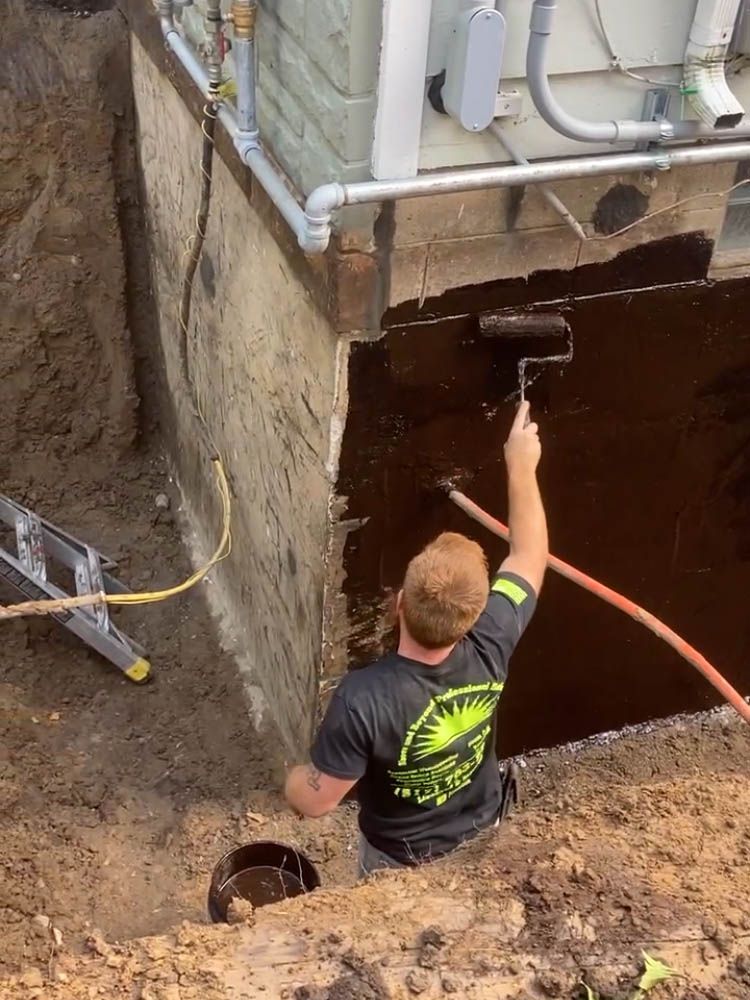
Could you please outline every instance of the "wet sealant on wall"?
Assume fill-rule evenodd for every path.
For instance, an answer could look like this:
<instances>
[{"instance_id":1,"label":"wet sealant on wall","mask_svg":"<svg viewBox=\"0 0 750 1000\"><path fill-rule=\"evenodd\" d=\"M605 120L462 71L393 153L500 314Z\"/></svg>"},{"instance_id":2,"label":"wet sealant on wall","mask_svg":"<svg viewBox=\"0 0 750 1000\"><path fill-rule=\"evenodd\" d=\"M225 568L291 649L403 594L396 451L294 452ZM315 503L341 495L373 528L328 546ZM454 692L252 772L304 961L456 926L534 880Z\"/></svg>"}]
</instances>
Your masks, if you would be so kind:
<instances>
[{"instance_id":1,"label":"wet sealant on wall","mask_svg":"<svg viewBox=\"0 0 750 1000\"><path fill-rule=\"evenodd\" d=\"M379 342L353 344L349 375L350 403L338 489L348 499L347 517L363 523L348 535L344 553L349 622L348 654L357 665L380 653L388 589L398 586L409 558L441 530L459 530L479 540L497 566L506 547L463 516L447 499L441 484L450 479L486 509L504 518L506 506L502 445L514 412L519 344L481 335L473 311L542 298L560 298L573 332L575 355L564 369L542 369L529 394L545 444L540 481L548 510L552 551L652 611L704 652L742 692L750 689L750 629L744 600L750 588L750 337L745 318L749 283L710 285L695 279L705 272L711 247L692 237L636 250L610 268L536 276L536 284L512 283L457 293L444 305L456 318L436 322L439 305L428 303L421 312L403 310ZM712 705L715 693L695 671L644 628L550 572L535 619L514 657L508 686L501 702L499 747L505 753L562 742L642 720ZM648 268L671 286L638 291Z\"/></svg>"}]
</instances>

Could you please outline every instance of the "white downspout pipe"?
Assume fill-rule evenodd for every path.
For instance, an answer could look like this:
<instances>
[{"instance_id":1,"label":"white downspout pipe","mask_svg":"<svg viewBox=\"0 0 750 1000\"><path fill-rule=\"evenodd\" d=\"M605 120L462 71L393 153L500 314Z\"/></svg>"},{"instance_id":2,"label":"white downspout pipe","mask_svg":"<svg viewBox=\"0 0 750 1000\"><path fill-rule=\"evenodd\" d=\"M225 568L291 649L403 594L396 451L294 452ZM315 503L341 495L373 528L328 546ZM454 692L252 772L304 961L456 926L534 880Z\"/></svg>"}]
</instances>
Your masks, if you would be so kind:
<instances>
[{"instance_id":1,"label":"white downspout pipe","mask_svg":"<svg viewBox=\"0 0 750 1000\"><path fill-rule=\"evenodd\" d=\"M744 109L727 85L725 63L740 8L741 0L699 0L690 32L684 60L684 89L689 101L699 118L712 129L725 127L735 128L744 118Z\"/></svg>"}]
</instances>

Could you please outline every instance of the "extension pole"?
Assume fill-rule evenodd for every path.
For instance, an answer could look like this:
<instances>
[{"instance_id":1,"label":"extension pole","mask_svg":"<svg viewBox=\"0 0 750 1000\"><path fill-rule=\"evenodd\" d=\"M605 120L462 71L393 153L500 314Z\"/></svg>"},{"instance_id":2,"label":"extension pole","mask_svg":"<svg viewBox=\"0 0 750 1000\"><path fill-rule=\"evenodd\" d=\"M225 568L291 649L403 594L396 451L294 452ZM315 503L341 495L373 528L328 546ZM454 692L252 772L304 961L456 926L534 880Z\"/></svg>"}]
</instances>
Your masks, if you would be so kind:
<instances>
[{"instance_id":1,"label":"extension pole","mask_svg":"<svg viewBox=\"0 0 750 1000\"><path fill-rule=\"evenodd\" d=\"M548 555L548 564L551 569L623 612L647 628L669 645L682 657L703 675L706 679L736 711L746 722L750 723L750 706L719 672L693 647L657 618L636 604L605 585L595 580L553 555ZM510 534L508 527L490 515L462 493L456 490L450 490L449 497L458 507L492 533L509 542Z\"/></svg>"}]
</instances>

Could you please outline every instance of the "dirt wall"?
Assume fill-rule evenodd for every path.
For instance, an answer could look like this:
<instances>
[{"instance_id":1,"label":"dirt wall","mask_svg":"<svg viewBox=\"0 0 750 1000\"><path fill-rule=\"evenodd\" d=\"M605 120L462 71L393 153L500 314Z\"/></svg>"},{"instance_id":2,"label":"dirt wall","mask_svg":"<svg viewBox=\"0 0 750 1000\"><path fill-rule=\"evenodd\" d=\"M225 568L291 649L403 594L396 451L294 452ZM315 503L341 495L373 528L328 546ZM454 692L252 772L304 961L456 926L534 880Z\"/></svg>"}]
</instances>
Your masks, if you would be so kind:
<instances>
[{"instance_id":1,"label":"dirt wall","mask_svg":"<svg viewBox=\"0 0 750 1000\"><path fill-rule=\"evenodd\" d=\"M159 393L158 336L150 321L151 301L134 151L127 26L117 11L86 13L102 1L79 0L54 7L0 3L0 101L3 117L0 170L0 490L118 560L118 577L137 592L161 590L188 578L192 569L180 536L177 494L164 453L165 395ZM244 814L268 795L257 789L279 786L283 770L278 733L253 727L235 660L218 644L202 584L169 601L112 611L117 626L143 646L152 665L152 682L139 686L49 618L16 619L0 623L0 977L36 964L21 992L29 999L58 944L77 952L94 927L111 937L128 937L169 928L187 918L202 921L211 868L225 849L258 835ZM0 604L16 601L19 595L3 584ZM304 847L318 859L323 853L323 838ZM49 565L52 581L69 584L58 566ZM60 979L60 994L72 995Z\"/></svg>"},{"instance_id":2,"label":"dirt wall","mask_svg":"<svg viewBox=\"0 0 750 1000\"><path fill-rule=\"evenodd\" d=\"M3 31L0 46L0 115L4 123L0 159L0 396L4 413L0 428L0 477L7 483L18 472L22 453L26 474L47 472L58 462L62 467L94 449L110 466L135 437L137 401L134 386L132 351L125 310L125 274L113 175L119 123L126 114L128 96L123 84L128 49L120 17L114 10L77 23L41 9L30 11L13 0L3 0L0 9Z\"/></svg>"}]
</instances>

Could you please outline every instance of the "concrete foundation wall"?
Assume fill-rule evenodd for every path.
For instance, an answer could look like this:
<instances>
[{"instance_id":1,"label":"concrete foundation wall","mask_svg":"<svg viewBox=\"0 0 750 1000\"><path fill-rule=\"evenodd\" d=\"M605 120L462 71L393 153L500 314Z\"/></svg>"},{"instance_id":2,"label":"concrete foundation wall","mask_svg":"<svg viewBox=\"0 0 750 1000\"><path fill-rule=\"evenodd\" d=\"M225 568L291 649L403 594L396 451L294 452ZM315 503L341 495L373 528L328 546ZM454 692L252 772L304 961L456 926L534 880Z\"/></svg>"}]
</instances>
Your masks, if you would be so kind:
<instances>
[{"instance_id":1,"label":"concrete foundation wall","mask_svg":"<svg viewBox=\"0 0 750 1000\"><path fill-rule=\"evenodd\" d=\"M681 168L668 172L604 177L561 182L551 186L588 234L583 243L548 204L537 187L472 192L427 199L408 199L395 206L389 304L433 298L452 288L526 276L538 271L563 270L610 260L629 248L680 233L700 232L715 243L721 229L728 201L724 192L733 184L738 165L730 163L696 168ZM612 235L633 222L638 223L621 236ZM650 284L649 274L642 275L644 284Z\"/></svg>"},{"instance_id":2,"label":"concrete foundation wall","mask_svg":"<svg viewBox=\"0 0 750 1000\"><path fill-rule=\"evenodd\" d=\"M694 237L678 237L645 249L637 248L615 262L468 290L437 303L445 316L394 324L379 341L353 345L349 377L350 404L338 486L351 528L343 548L347 623L344 649L328 666L332 675L377 656L393 638L388 629L389 590L399 586L409 559L442 530L456 530L477 538L497 567L508 548L450 504L443 483L452 482L501 520L507 516L506 481L502 450L517 400L519 356L535 352L526 339L483 336L476 326L477 311L555 298L571 324L574 353L571 363L538 369L528 395L541 428L544 453L540 473L554 553L649 609L692 642L744 693L750 692L750 640L745 599L750 583L750 532L748 528L750 339L745 321L749 284L699 281L710 259L710 246ZM500 713L500 748L503 753L574 739L632 722L715 703L716 693L695 671L646 629L576 586L550 572L537 615L514 658ZM672 286L644 288L646 275Z\"/></svg>"},{"instance_id":3,"label":"concrete foundation wall","mask_svg":"<svg viewBox=\"0 0 750 1000\"><path fill-rule=\"evenodd\" d=\"M210 461L213 448L221 454L232 488L234 553L204 584L215 608L224 616L224 637L237 653L257 708L268 707L286 735L291 750L301 752L309 738L320 658L330 479L335 470L338 445L335 422L338 368L345 358L328 323L289 268L274 239L220 158L215 157L212 207L201 265L195 280L188 357L191 387L181 375L177 308L186 241L194 226L200 171L201 131L174 89L134 37L131 49L140 151L165 370L173 415L173 456L198 557L205 557L217 543L221 513ZM196 402L206 425L194 415Z\"/></svg>"},{"instance_id":4,"label":"concrete foundation wall","mask_svg":"<svg viewBox=\"0 0 750 1000\"><path fill-rule=\"evenodd\" d=\"M197 204L200 140L194 91L176 73L173 86L156 68L163 47L150 36L145 50L134 40L133 69L165 366L174 414L175 459L198 551L206 554L215 538L220 512L208 469L211 449L219 448L233 486L235 552L208 587L259 704L269 704L294 750L302 752L310 734L321 675L327 692L348 667L375 654L387 636L387 587L398 585L407 560L433 534L446 527L468 530L437 487L442 479L458 476L484 504L498 510L502 489L498 459L516 385L518 358L476 334L477 311L544 302L575 311L576 364L541 380L532 397L555 441L547 484L558 503L554 526L561 552L660 612L673 600L675 614L666 616L744 683L745 646L724 643L714 627L717 609L700 588L710 579L723 608L722 635L740 627L731 589L748 570L744 534L732 556L701 520L689 548L680 548L692 520L672 517L693 494L704 513L721 493L721 516L738 524L735 478L722 476L747 429L745 418L724 419L750 355L726 294L705 288L737 165L567 182L553 187L587 232L581 242L533 187L406 201L372 208L377 221L342 231L326 256L305 260L251 179L228 146L216 160L213 211L196 287L188 353L191 385L181 375L176 310L183 253ZM668 666L656 700L611 701L655 641L639 632L612 641L600 608L582 640L569 623L588 620L578 601L551 584L553 603L543 617L536 657L513 696L519 709L547 698L533 729L506 728L505 750L583 735L602 728L705 703L705 688ZM275 90L285 120L318 127L295 101L321 101L354 86L355 66L347 46L312 72L310 43L292 35L316 15L302 0L265 12L259 69L286 67L288 88ZM620 523L619 470L630 460L636 483L625 498L646 497L663 470L643 457L652 430L671 457L681 445L700 448L676 473L660 510L646 503L624 526ZM611 657L605 682L578 715L561 673ZM631 417L624 401L640 392L645 371L655 396L677 381L665 404ZM355 147L346 145L346 114L329 101L326 113L341 166ZM280 153L298 183L313 183L302 158ZM580 448L592 453L594 494L572 492L587 479ZM643 579L632 576L633 551L649 556ZM319 149L308 163L324 177L332 164ZM705 420L689 442L685 429L700 406ZM608 379L619 385L618 410L606 404ZM566 535L565 509L587 512ZM588 557L589 525L602 559ZM631 306L634 294L654 288L653 297ZM346 18L366 7L336 7ZM561 659L559 637L566 636L569 652ZM196 399L211 441L194 413ZM712 426L717 413L727 426Z\"/></svg>"}]
</instances>

